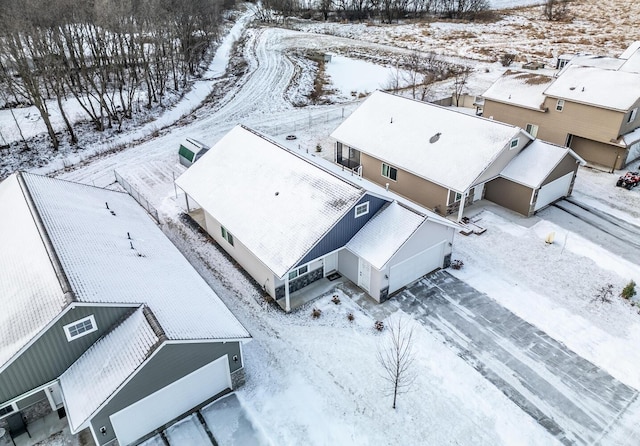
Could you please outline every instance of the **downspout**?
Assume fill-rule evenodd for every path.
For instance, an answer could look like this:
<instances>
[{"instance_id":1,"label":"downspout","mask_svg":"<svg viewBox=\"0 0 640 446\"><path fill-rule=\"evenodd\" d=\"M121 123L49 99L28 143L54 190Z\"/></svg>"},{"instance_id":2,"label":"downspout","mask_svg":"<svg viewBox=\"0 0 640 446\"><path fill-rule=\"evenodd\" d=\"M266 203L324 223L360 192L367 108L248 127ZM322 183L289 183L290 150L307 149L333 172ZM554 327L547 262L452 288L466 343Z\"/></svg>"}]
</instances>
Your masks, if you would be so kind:
<instances>
[{"instance_id":1,"label":"downspout","mask_svg":"<svg viewBox=\"0 0 640 446\"><path fill-rule=\"evenodd\" d=\"M286 313L291 311L290 302L289 280L289 277L288 272L285 277L285 309Z\"/></svg>"},{"instance_id":2,"label":"downspout","mask_svg":"<svg viewBox=\"0 0 640 446\"><path fill-rule=\"evenodd\" d=\"M67 305L77 300L59 258L57 254L40 215L38 211L32 196L22 176L22 172L18 172L16 176L35 224L55 273L65 297Z\"/></svg>"}]
</instances>

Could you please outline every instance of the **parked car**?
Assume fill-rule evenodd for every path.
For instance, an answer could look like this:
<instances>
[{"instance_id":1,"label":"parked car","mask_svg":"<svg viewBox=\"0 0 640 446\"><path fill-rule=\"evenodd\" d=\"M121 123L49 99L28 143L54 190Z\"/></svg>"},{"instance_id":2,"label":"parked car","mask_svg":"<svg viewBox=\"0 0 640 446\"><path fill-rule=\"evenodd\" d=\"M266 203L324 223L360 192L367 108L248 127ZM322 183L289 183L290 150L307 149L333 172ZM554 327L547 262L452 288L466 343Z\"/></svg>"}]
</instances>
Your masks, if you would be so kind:
<instances>
[{"instance_id":1,"label":"parked car","mask_svg":"<svg viewBox=\"0 0 640 446\"><path fill-rule=\"evenodd\" d=\"M191 166L194 163L200 158L209 150L209 146L206 145L194 139L190 138L185 138L184 142L180 144L179 151L179 160L181 164L187 167Z\"/></svg>"}]
</instances>

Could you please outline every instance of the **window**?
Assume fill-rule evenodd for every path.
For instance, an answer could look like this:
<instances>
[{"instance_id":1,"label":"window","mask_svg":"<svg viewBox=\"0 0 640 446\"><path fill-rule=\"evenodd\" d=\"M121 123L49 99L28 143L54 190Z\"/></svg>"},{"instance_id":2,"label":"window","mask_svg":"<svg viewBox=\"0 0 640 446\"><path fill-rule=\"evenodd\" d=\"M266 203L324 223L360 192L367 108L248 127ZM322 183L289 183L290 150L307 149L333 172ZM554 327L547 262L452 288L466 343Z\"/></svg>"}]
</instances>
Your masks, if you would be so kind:
<instances>
[{"instance_id":1,"label":"window","mask_svg":"<svg viewBox=\"0 0 640 446\"><path fill-rule=\"evenodd\" d=\"M90 314L90 316L84 318L67 325L63 327L66 337L69 342L73 340L86 335L93 332L97 331L97 327L94 316Z\"/></svg>"},{"instance_id":2,"label":"window","mask_svg":"<svg viewBox=\"0 0 640 446\"><path fill-rule=\"evenodd\" d=\"M527 124L525 129L527 133L528 133L535 138L536 136L537 138L537 133L539 128L537 125L531 124Z\"/></svg>"},{"instance_id":3,"label":"window","mask_svg":"<svg viewBox=\"0 0 640 446\"><path fill-rule=\"evenodd\" d=\"M233 246L234 244L234 239L231 233L227 231L225 227L221 226L221 230L222 236L225 240L227 240L230 245Z\"/></svg>"},{"instance_id":4,"label":"window","mask_svg":"<svg viewBox=\"0 0 640 446\"><path fill-rule=\"evenodd\" d=\"M462 195L461 193L455 192L450 190L449 193L449 203L447 204L453 204L458 202L461 201ZM452 198L453 196L453 200Z\"/></svg>"},{"instance_id":5,"label":"window","mask_svg":"<svg viewBox=\"0 0 640 446\"><path fill-rule=\"evenodd\" d=\"M369 210L369 203L368 201L363 203L356 206L355 209L355 218L368 214Z\"/></svg>"},{"instance_id":6,"label":"window","mask_svg":"<svg viewBox=\"0 0 640 446\"><path fill-rule=\"evenodd\" d=\"M561 112L562 112L564 107L565 101L562 99L558 99L557 102L556 107L556 111Z\"/></svg>"},{"instance_id":7,"label":"window","mask_svg":"<svg viewBox=\"0 0 640 446\"><path fill-rule=\"evenodd\" d=\"M292 280L308 272L308 265L306 265L294 270L289 272L288 276L289 280Z\"/></svg>"},{"instance_id":8,"label":"window","mask_svg":"<svg viewBox=\"0 0 640 446\"><path fill-rule=\"evenodd\" d=\"M517 147L519 143L519 138L516 138L510 142L510 149L513 149Z\"/></svg>"},{"instance_id":9,"label":"window","mask_svg":"<svg viewBox=\"0 0 640 446\"><path fill-rule=\"evenodd\" d=\"M633 108L635 109L631 110L627 123L630 123L634 121L636 117L638 109L639 108Z\"/></svg>"},{"instance_id":10,"label":"window","mask_svg":"<svg viewBox=\"0 0 640 446\"><path fill-rule=\"evenodd\" d=\"M397 169L388 165L384 163L382 165L382 176L383 176L392 180L395 181L397 180Z\"/></svg>"},{"instance_id":11,"label":"window","mask_svg":"<svg viewBox=\"0 0 640 446\"><path fill-rule=\"evenodd\" d=\"M15 411L14 407L10 403L10 405L3 407L0 408L0 417L6 415Z\"/></svg>"}]
</instances>

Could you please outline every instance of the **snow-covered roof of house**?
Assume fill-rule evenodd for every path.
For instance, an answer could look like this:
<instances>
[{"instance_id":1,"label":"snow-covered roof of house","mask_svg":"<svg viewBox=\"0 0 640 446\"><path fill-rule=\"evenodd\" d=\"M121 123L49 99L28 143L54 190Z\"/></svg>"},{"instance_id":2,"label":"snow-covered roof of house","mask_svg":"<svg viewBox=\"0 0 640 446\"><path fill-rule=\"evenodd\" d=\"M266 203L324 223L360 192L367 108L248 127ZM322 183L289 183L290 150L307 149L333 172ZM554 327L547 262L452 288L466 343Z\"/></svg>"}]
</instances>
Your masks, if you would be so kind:
<instances>
[{"instance_id":1,"label":"snow-covered roof of house","mask_svg":"<svg viewBox=\"0 0 640 446\"><path fill-rule=\"evenodd\" d=\"M358 201L365 193L364 189L346 181L257 133L238 125L229 132L198 161L176 180L176 184L209 213L266 266L281 278L307 254L316 244Z\"/></svg>"},{"instance_id":2,"label":"snow-covered roof of house","mask_svg":"<svg viewBox=\"0 0 640 446\"><path fill-rule=\"evenodd\" d=\"M639 141L640 141L640 127L624 135L622 135L622 141L625 146L629 146Z\"/></svg>"},{"instance_id":3,"label":"snow-covered roof of house","mask_svg":"<svg viewBox=\"0 0 640 446\"><path fill-rule=\"evenodd\" d=\"M21 172L13 175L0 184L0 204L12 218L0 219L0 246L3 252L0 273L0 295L3 301L0 316L0 367L13 357L68 305L74 301L99 304L145 304L150 307L168 338L175 340L216 339L246 339L250 335L202 278L136 202L127 194ZM69 282L70 291L66 297L61 284ZM49 240L53 258L46 250ZM5 335L5 327L13 327ZM58 276L55 267L62 271Z\"/></svg>"},{"instance_id":4,"label":"snow-covered roof of house","mask_svg":"<svg viewBox=\"0 0 640 446\"><path fill-rule=\"evenodd\" d=\"M136 370L146 359L159 339L147 320L141 307L114 329L94 343L60 378L60 383L65 401L65 406L71 429L76 432L91 416Z\"/></svg>"},{"instance_id":5,"label":"snow-covered roof of house","mask_svg":"<svg viewBox=\"0 0 640 446\"><path fill-rule=\"evenodd\" d=\"M628 59L634 55L640 48L640 41L633 41L629 47L618 57L621 59Z\"/></svg>"},{"instance_id":6,"label":"snow-covered roof of house","mask_svg":"<svg viewBox=\"0 0 640 446\"><path fill-rule=\"evenodd\" d=\"M127 194L41 176L22 174L77 300L90 303L144 303L150 307L169 339L178 340L207 339L236 339L249 337L246 330L204 280L138 204Z\"/></svg>"},{"instance_id":7,"label":"snow-covered roof of house","mask_svg":"<svg viewBox=\"0 0 640 446\"><path fill-rule=\"evenodd\" d=\"M620 68L620 71L635 73L640 73L640 51L636 51L626 60L624 62Z\"/></svg>"},{"instance_id":8,"label":"snow-covered roof of house","mask_svg":"<svg viewBox=\"0 0 640 446\"><path fill-rule=\"evenodd\" d=\"M569 152L578 162L584 164L584 160L577 155L570 149L539 140L535 140L521 151L502 171L500 175L505 178L534 189L538 188L553 170Z\"/></svg>"},{"instance_id":9,"label":"snow-covered roof of house","mask_svg":"<svg viewBox=\"0 0 640 446\"><path fill-rule=\"evenodd\" d=\"M491 120L469 115L435 105L376 91L357 108L331 135L335 139L384 162L445 187L461 192L467 190L481 174L508 145L515 137L526 137L525 133L517 127Z\"/></svg>"},{"instance_id":10,"label":"snow-covered roof of house","mask_svg":"<svg viewBox=\"0 0 640 446\"><path fill-rule=\"evenodd\" d=\"M427 218L413 210L394 201L383 208L350 240L346 246L355 255L364 259L380 271L384 266Z\"/></svg>"},{"instance_id":11,"label":"snow-covered roof of house","mask_svg":"<svg viewBox=\"0 0 640 446\"><path fill-rule=\"evenodd\" d=\"M614 57L585 54L580 54L571 58L569 63L564 69L560 71L560 75L571 66L592 67L615 70L619 69L624 61L618 58Z\"/></svg>"},{"instance_id":12,"label":"snow-covered roof of house","mask_svg":"<svg viewBox=\"0 0 640 446\"><path fill-rule=\"evenodd\" d=\"M640 97L640 75L635 73L590 67L584 67L571 65L546 89L545 94L552 97L565 99L574 102L593 105L598 107L626 112Z\"/></svg>"},{"instance_id":13,"label":"snow-covered roof of house","mask_svg":"<svg viewBox=\"0 0 640 446\"><path fill-rule=\"evenodd\" d=\"M543 111L542 107L545 99L544 92L547 88L554 81L553 77L535 73L524 72L520 72L508 70L485 91L482 95L483 98L505 103L530 108L539 111Z\"/></svg>"},{"instance_id":14,"label":"snow-covered roof of house","mask_svg":"<svg viewBox=\"0 0 640 446\"><path fill-rule=\"evenodd\" d=\"M67 300L34 221L34 217L24 196L17 175L12 175L0 183L0 224L0 304L0 367L12 357L51 321L67 305Z\"/></svg>"}]
</instances>

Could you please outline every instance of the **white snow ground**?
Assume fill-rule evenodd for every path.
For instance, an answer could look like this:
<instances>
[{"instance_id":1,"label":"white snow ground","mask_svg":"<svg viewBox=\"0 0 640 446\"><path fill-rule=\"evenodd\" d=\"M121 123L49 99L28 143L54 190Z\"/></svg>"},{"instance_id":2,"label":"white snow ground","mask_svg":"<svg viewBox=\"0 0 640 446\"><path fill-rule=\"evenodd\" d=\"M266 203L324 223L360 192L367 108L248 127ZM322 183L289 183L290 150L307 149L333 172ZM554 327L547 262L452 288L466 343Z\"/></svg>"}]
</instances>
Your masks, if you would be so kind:
<instances>
[{"instance_id":1,"label":"white snow ground","mask_svg":"<svg viewBox=\"0 0 640 446\"><path fill-rule=\"evenodd\" d=\"M251 72L241 88L229 91L215 109L198 112L192 123L113 155L95 159L60 177L103 186L113 182L112 169L116 168L161 211L165 230L255 338L244 350L247 382L238 392L239 399L273 444L355 444L552 445L558 442L452 351L440 339L416 324L416 381L410 393L400 396L398 410L392 410L375 358L377 346L384 335L373 330L373 320L340 292L341 305L334 305L327 296L311 304L324 311L319 319L311 319L309 307L288 315L265 303L261 293L217 248L176 222L180 210L173 199L172 175L182 171L175 156L179 140L188 135L212 143L237 123L270 130L279 140L294 127L301 148L313 151L317 142L322 142L323 156L332 157L328 135L339 121L310 118L330 110L339 114L342 106L294 109L282 98L295 67L283 52L294 46L352 48L355 41L329 36L306 35L275 28L245 30L248 39L244 50ZM616 292L638 271L618 257L587 241L591 234L555 228L541 216L530 220L486 211L481 216L488 230L483 236L456 237L453 254L466 263L457 275L627 384L640 389L639 357L640 319L636 309L617 297L608 305L590 302L595 290L607 283L615 284ZM640 191L628 191L613 187L616 177L581 169L574 195L631 221L639 219ZM556 230L556 243L547 247L543 241L549 231ZM381 49L381 45L357 42L371 52ZM494 63L484 75L496 78L499 74ZM294 124L308 120L320 123L312 126ZM353 324L346 319L348 311L356 315ZM626 272L611 265L625 265ZM481 84L473 83L468 87L472 90ZM629 409L637 415L637 405ZM619 444L614 440L602 444Z\"/></svg>"}]
</instances>

